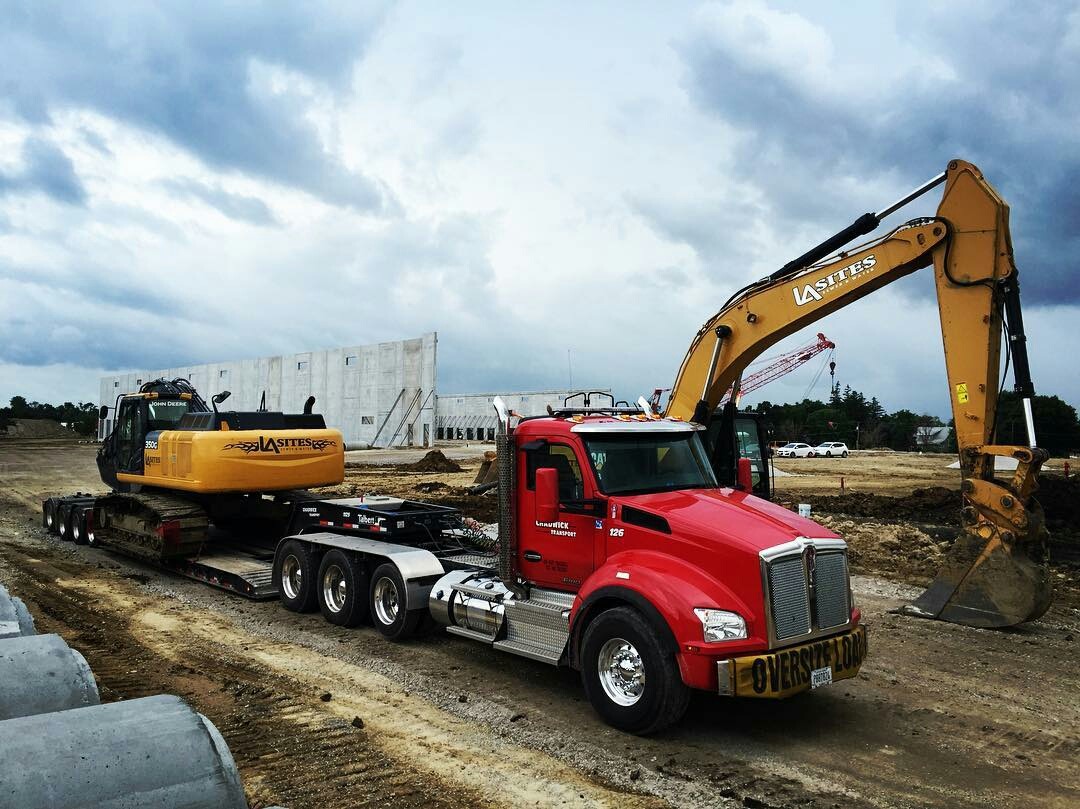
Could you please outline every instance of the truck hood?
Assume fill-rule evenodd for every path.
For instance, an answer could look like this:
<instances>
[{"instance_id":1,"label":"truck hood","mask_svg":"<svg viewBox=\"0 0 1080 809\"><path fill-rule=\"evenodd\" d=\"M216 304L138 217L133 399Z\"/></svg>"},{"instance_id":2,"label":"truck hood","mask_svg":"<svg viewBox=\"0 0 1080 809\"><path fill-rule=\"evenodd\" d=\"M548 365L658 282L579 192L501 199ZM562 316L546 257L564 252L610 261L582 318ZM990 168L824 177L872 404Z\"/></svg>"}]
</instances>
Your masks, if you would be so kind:
<instances>
[{"instance_id":1,"label":"truck hood","mask_svg":"<svg viewBox=\"0 0 1080 809\"><path fill-rule=\"evenodd\" d=\"M674 535L693 536L702 544L716 543L737 546L755 555L761 550L788 542L798 537L837 538L837 534L813 521L771 502L732 488L693 489L651 494L621 496L615 499L622 504L661 516L668 521Z\"/></svg>"}]
</instances>

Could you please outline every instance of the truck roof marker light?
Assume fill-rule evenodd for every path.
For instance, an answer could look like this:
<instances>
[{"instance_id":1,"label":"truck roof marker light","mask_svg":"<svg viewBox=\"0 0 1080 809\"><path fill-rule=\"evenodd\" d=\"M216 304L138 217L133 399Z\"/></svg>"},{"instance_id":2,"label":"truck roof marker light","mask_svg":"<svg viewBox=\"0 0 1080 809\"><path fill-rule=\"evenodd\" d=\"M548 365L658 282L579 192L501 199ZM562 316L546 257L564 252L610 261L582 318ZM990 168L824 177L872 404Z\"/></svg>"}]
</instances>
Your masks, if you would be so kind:
<instances>
[{"instance_id":1,"label":"truck roof marker light","mask_svg":"<svg viewBox=\"0 0 1080 809\"><path fill-rule=\"evenodd\" d=\"M620 579L626 580L630 579L630 573L623 571L617 571L615 578Z\"/></svg>"}]
</instances>

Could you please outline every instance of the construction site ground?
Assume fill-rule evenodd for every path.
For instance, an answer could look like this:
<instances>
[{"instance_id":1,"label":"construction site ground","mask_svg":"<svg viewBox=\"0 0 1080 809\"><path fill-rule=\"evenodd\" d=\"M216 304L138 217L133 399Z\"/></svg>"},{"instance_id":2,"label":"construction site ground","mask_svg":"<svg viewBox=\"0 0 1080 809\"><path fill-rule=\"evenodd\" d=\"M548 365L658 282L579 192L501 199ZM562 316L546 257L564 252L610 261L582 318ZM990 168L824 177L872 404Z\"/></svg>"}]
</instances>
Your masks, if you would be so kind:
<instances>
[{"instance_id":1,"label":"construction site ground","mask_svg":"<svg viewBox=\"0 0 1080 809\"><path fill-rule=\"evenodd\" d=\"M278 803L297 809L322 806L917 807L1069 807L1080 805L1080 579L1076 566L1055 565L1056 602L1044 619L1011 631L981 630L894 616L888 611L918 593L956 529L959 476L946 455L861 454L845 459L786 459L778 486L781 501L811 504L815 516L851 541L856 597L870 631L870 654L858 678L783 702L735 701L698 693L680 725L653 738L629 737L602 724L587 705L576 675L440 634L394 645L368 628L349 630L330 626L317 615L290 614L273 602L253 603L99 550L62 543L39 527L43 496L102 490L94 465L94 445L54 439L0 441L0 580L27 602L42 632L57 632L88 659L107 701L170 691L187 699L219 727L232 749L254 807ZM395 494L451 504L487 522L494 514L493 497L468 495L485 447L443 448L463 471L415 471L424 452L350 453L346 483L334 491ZM1079 491L1063 479L1046 486L1048 519L1059 536L1076 538Z\"/></svg>"}]
</instances>

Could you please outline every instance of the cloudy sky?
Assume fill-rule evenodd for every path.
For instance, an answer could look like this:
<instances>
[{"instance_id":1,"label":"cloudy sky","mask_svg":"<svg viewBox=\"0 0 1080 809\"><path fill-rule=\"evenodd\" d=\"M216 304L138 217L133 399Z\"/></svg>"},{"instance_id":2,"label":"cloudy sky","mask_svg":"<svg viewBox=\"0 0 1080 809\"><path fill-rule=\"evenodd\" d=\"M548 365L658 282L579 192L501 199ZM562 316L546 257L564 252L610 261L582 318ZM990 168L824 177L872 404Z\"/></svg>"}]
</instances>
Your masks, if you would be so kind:
<instances>
[{"instance_id":1,"label":"cloudy sky","mask_svg":"<svg viewBox=\"0 0 1080 809\"><path fill-rule=\"evenodd\" d=\"M978 164L1010 204L1037 390L1080 403L1080 228L1080 15L1074 3L1028 3L1015 13L1006 2L832 4L738 0L713 3L229 3L3 3L0 30L0 401L18 393L44 401L95 400L98 376L108 370L172 365L392 340L438 330L440 391L511 390L567 385L569 350L575 384L605 385L628 397L670 384L693 334L736 288L773 270L866 211L878 209L962 156ZM948 402L931 277L926 270L828 318L784 345L805 343L820 329L837 342L837 379L886 403L947 416ZM814 375L811 366L751 398L801 399ZM932 196L890 219L889 225L934 211Z\"/></svg>"}]
</instances>

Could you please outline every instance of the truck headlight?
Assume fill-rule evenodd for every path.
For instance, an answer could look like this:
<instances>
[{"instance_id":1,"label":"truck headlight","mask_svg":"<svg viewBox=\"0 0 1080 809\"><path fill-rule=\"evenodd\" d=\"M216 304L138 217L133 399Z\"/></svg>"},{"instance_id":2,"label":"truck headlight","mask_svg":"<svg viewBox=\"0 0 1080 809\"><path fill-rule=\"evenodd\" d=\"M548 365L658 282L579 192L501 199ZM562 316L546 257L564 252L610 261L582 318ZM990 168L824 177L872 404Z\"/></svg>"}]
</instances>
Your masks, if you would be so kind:
<instances>
[{"instance_id":1,"label":"truck headlight","mask_svg":"<svg viewBox=\"0 0 1080 809\"><path fill-rule=\"evenodd\" d=\"M745 620L737 613L715 609L697 608L693 611L702 623L704 642L718 642L748 638L747 629Z\"/></svg>"}]
</instances>

